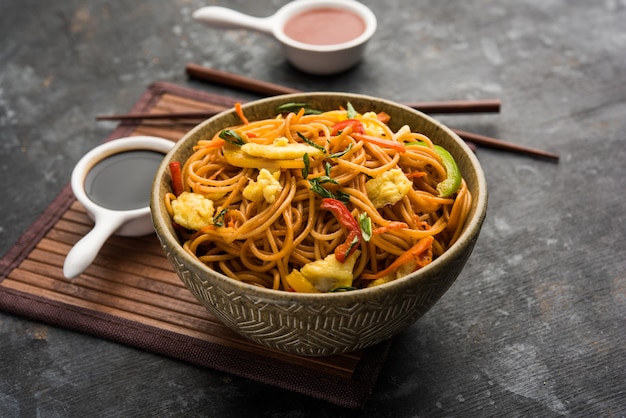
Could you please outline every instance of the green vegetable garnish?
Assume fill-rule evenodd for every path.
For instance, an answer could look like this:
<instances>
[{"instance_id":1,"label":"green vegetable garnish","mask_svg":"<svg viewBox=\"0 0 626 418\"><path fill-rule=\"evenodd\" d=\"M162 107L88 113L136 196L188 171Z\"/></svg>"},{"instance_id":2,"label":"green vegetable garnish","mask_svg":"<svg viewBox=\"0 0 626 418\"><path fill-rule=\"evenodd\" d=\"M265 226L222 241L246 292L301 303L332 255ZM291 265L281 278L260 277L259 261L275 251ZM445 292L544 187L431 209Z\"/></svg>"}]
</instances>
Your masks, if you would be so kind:
<instances>
[{"instance_id":1,"label":"green vegetable garnish","mask_svg":"<svg viewBox=\"0 0 626 418\"><path fill-rule=\"evenodd\" d=\"M347 104L347 118L350 119L354 119L357 115L357 113L353 106L349 101Z\"/></svg>"},{"instance_id":2,"label":"green vegetable garnish","mask_svg":"<svg viewBox=\"0 0 626 418\"><path fill-rule=\"evenodd\" d=\"M318 194L323 198L329 198L338 200L342 202L348 202L350 198L350 195L339 190L335 194L321 185L326 184L340 184L330 176L332 165L327 161L324 166L325 171L325 175L309 179L309 183L312 191ZM303 171L303 176L305 179L308 175L308 163L308 156L306 153L303 158L305 164L305 168Z\"/></svg>"},{"instance_id":3,"label":"green vegetable garnish","mask_svg":"<svg viewBox=\"0 0 626 418\"><path fill-rule=\"evenodd\" d=\"M336 198L336 197L333 193L321 186L320 181L316 178L314 179L310 179L309 181L311 188L312 191L318 194L323 198Z\"/></svg>"},{"instance_id":4,"label":"green vegetable garnish","mask_svg":"<svg viewBox=\"0 0 626 418\"><path fill-rule=\"evenodd\" d=\"M436 186L440 197L447 197L457 192L461 185L462 181L462 176L454 159L450 153L444 148L438 145L435 145L435 150L441 158L447 173L447 178Z\"/></svg>"},{"instance_id":5,"label":"green vegetable garnish","mask_svg":"<svg viewBox=\"0 0 626 418\"><path fill-rule=\"evenodd\" d=\"M338 184L338 182L332 178L331 178L330 174L332 167L331 163L326 162L325 165L325 175L323 176L317 177L316 180L319 184L329 183Z\"/></svg>"},{"instance_id":6,"label":"green vegetable garnish","mask_svg":"<svg viewBox=\"0 0 626 418\"><path fill-rule=\"evenodd\" d=\"M310 165L310 159L308 153L306 153L303 155L303 159L304 167L302 170L302 175L305 180L308 177Z\"/></svg>"},{"instance_id":7,"label":"green vegetable garnish","mask_svg":"<svg viewBox=\"0 0 626 418\"><path fill-rule=\"evenodd\" d=\"M328 158L340 158L351 150L353 144L351 142L348 147L344 150L333 154L328 155L327 159Z\"/></svg>"},{"instance_id":8,"label":"green vegetable garnish","mask_svg":"<svg viewBox=\"0 0 626 418\"><path fill-rule=\"evenodd\" d=\"M304 108L304 115L316 114L320 114L324 112L316 109L311 108L308 103L286 103L277 107L276 110L279 113L287 113L292 112L297 113L300 109Z\"/></svg>"},{"instance_id":9,"label":"green vegetable garnish","mask_svg":"<svg viewBox=\"0 0 626 418\"><path fill-rule=\"evenodd\" d=\"M317 109L311 108L309 103L303 102L290 102L277 106L276 110L278 114L279 113L287 113L292 112L297 113L300 109L304 109L304 115L316 114L320 114L324 112ZM347 115L348 119L352 119L356 117L358 113L350 102L347 102Z\"/></svg>"},{"instance_id":10,"label":"green vegetable garnish","mask_svg":"<svg viewBox=\"0 0 626 418\"><path fill-rule=\"evenodd\" d=\"M348 202L350 198L350 195L344 192L340 191L334 193L323 187L322 184L329 183L338 184L337 181L327 176L322 176L317 178L309 179L309 183L311 187L311 191L315 192L323 198L329 198L338 200L342 202Z\"/></svg>"},{"instance_id":11,"label":"green vegetable garnish","mask_svg":"<svg viewBox=\"0 0 626 418\"><path fill-rule=\"evenodd\" d=\"M316 178L316 181L320 184L330 183L334 184L338 184L338 182L334 179L330 177L325 175L326 176L321 176Z\"/></svg>"},{"instance_id":12,"label":"green vegetable garnish","mask_svg":"<svg viewBox=\"0 0 626 418\"><path fill-rule=\"evenodd\" d=\"M371 238L372 234L372 222L369 216L365 211L359 214L358 220L361 231L362 238L365 242L369 242Z\"/></svg>"},{"instance_id":13,"label":"green vegetable garnish","mask_svg":"<svg viewBox=\"0 0 626 418\"><path fill-rule=\"evenodd\" d=\"M224 218L228 210L226 209L222 209L213 219L213 224L216 226L224 226Z\"/></svg>"},{"instance_id":14,"label":"green vegetable garnish","mask_svg":"<svg viewBox=\"0 0 626 418\"><path fill-rule=\"evenodd\" d=\"M336 192L336 197L338 200L344 203L346 203L350 201L350 195L347 193L340 190Z\"/></svg>"},{"instance_id":15,"label":"green vegetable garnish","mask_svg":"<svg viewBox=\"0 0 626 418\"><path fill-rule=\"evenodd\" d=\"M244 139L235 131L230 129L227 129L220 132L219 137L224 140L233 145L237 146L241 146L245 144L246 143Z\"/></svg>"},{"instance_id":16,"label":"green vegetable garnish","mask_svg":"<svg viewBox=\"0 0 626 418\"><path fill-rule=\"evenodd\" d=\"M325 148L322 146L310 140L305 136L299 132L297 132L297 134L302 141L311 146L321 151L325 154L327 152Z\"/></svg>"},{"instance_id":17,"label":"green vegetable garnish","mask_svg":"<svg viewBox=\"0 0 626 418\"><path fill-rule=\"evenodd\" d=\"M332 165L328 162L326 162L325 165L325 170L326 176L330 177L331 169L332 169Z\"/></svg>"},{"instance_id":18,"label":"green vegetable garnish","mask_svg":"<svg viewBox=\"0 0 626 418\"><path fill-rule=\"evenodd\" d=\"M438 145L434 145L435 152L440 156L447 174L446 179L436 185L437 190L439 197L447 197L457 192L461 185L462 181L462 177L459 169L452 155L443 147ZM409 142L404 145L414 145L427 146L427 144L423 142Z\"/></svg>"}]
</instances>

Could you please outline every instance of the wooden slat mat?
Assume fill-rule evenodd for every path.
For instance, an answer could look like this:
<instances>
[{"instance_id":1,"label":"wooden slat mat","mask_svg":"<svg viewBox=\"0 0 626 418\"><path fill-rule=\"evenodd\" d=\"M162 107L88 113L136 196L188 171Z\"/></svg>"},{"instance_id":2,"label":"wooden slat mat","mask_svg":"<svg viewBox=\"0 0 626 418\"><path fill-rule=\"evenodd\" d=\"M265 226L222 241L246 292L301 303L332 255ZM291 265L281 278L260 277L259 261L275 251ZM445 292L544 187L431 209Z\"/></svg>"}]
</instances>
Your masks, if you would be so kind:
<instances>
[{"instance_id":1,"label":"wooden slat mat","mask_svg":"<svg viewBox=\"0 0 626 418\"><path fill-rule=\"evenodd\" d=\"M69 184L0 261L0 309L6 312L85 333L290 390L352 408L361 407L371 393L389 349L389 342L355 353L325 357L303 357L278 352L251 342L228 329L199 304L174 273L161 248L155 235L137 238L111 236L93 264L78 279L68 280L63 277L62 266L66 255L75 242L91 229L92 225L82 206L74 199ZM210 94L159 81L150 86L133 108L133 112L163 112L208 110L233 106L235 99ZM177 140L193 125L152 122L120 124L107 140L134 135L148 135Z\"/></svg>"}]
</instances>

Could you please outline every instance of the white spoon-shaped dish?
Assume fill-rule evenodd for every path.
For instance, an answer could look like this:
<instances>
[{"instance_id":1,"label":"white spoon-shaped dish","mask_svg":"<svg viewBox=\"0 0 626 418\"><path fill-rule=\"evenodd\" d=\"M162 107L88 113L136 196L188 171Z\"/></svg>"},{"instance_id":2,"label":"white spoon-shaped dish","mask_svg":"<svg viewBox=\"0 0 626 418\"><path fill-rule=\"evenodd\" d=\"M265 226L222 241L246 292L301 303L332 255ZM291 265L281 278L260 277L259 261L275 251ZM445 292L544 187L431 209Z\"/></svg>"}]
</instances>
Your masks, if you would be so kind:
<instances>
[{"instance_id":1,"label":"white spoon-shaped dish","mask_svg":"<svg viewBox=\"0 0 626 418\"><path fill-rule=\"evenodd\" d=\"M289 62L299 69L310 74L325 75L341 72L350 68L361 60L366 44L376 31L377 25L377 19L371 10L364 5L354 0L296 0L288 3L271 16L262 18L250 16L231 9L217 6L209 6L198 9L193 14L193 18L198 21L214 27L231 29L236 28L250 29L271 35L281 43L286 56ZM364 24L364 31L357 37L348 41L329 45L321 45L304 43L293 39L285 34L285 26L291 18L301 13L321 9L338 9L350 12L360 17Z\"/></svg>"}]
</instances>

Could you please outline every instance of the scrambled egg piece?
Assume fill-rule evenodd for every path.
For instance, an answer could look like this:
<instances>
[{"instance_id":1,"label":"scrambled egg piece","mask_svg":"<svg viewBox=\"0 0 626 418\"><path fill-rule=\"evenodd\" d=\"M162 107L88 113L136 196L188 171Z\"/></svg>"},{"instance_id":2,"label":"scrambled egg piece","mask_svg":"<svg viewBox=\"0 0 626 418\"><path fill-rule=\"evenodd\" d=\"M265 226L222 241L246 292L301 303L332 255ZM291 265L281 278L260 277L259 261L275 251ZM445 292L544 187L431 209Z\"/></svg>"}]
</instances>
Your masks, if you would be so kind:
<instances>
[{"instance_id":1,"label":"scrambled egg piece","mask_svg":"<svg viewBox=\"0 0 626 418\"><path fill-rule=\"evenodd\" d=\"M266 202L272 204L275 200L277 195L283 190L283 186L280 184L279 180L281 172L278 170L273 173L264 168L260 170L256 181L250 179L248 184L244 189L242 193L245 198L252 201L258 201L265 199Z\"/></svg>"},{"instance_id":2,"label":"scrambled egg piece","mask_svg":"<svg viewBox=\"0 0 626 418\"><path fill-rule=\"evenodd\" d=\"M204 227L213 224L213 217L215 210L213 201L198 193L186 192L182 192L171 204L174 214L174 221L179 225L191 230L199 230Z\"/></svg>"},{"instance_id":3,"label":"scrambled egg piece","mask_svg":"<svg viewBox=\"0 0 626 418\"><path fill-rule=\"evenodd\" d=\"M286 278L288 283L298 292L312 293L321 292L326 292L341 287L347 287L352 286L353 278L353 270L360 253L358 249L342 263L337 260L334 254L329 254L326 258L309 263L303 266L300 270L293 270Z\"/></svg>"},{"instance_id":4,"label":"scrambled egg piece","mask_svg":"<svg viewBox=\"0 0 626 418\"><path fill-rule=\"evenodd\" d=\"M383 136L385 131L378 124L370 120L378 120L378 115L374 112L367 112L362 115L357 117L358 121L359 119L363 125L364 131L368 135L379 137Z\"/></svg>"},{"instance_id":5,"label":"scrambled egg piece","mask_svg":"<svg viewBox=\"0 0 626 418\"><path fill-rule=\"evenodd\" d=\"M403 135L410 134L411 132L411 130L409 126L407 125L403 125L394 135L394 139L397 140L399 140Z\"/></svg>"},{"instance_id":6,"label":"scrambled egg piece","mask_svg":"<svg viewBox=\"0 0 626 418\"><path fill-rule=\"evenodd\" d=\"M412 186L412 182L408 179L400 169L392 169L366 182L366 191L369 198L376 208L381 208L387 205L392 205L396 203L404 197L408 193Z\"/></svg>"},{"instance_id":7,"label":"scrambled egg piece","mask_svg":"<svg viewBox=\"0 0 626 418\"><path fill-rule=\"evenodd\" d=\"M301 158L306 154L313 158L322 156L324 153L323 151L310 145L303 143L289 143L287 138L283 137L275 138L271 145L253 143L249 142L241 146L241 150L246 154L253 157L258 157L273 160L284 160L297 159Z\"/></svg>"}]
</instances>

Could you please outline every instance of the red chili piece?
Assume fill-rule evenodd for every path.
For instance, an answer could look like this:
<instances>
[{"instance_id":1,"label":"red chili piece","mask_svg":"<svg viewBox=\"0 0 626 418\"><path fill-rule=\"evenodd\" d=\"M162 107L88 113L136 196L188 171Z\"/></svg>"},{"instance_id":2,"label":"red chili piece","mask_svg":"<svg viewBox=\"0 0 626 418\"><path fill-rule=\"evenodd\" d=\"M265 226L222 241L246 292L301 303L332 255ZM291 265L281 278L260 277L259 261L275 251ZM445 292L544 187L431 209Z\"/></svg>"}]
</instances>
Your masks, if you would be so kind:
<instances>
[{"instance_id":1,"label":"red chili piece","mask_svg":"<svg viewBox=\"0 0 626 418\"><path fill-rule=\"evenodd\" d=\"M362 236L359 224L344 204L339 200L331 198L323 198L320 207L322 209L328 210L332 212L340 224L348 230L348 235L346 241L335 248L335 252L334 253L337 260L342 263L360 246L362 240Z\"/></svg>"},{"instance_id":2,"label":"red chili piece","mask_svg":"<svg viewBox=\"0 0 626 418\"><path fill-rule=\"evenodd\" d=\"M177 197L184 191L184 187L182 177L181 170L181 166L180 162L170 162L169 167L172 180L172 186L173 192Z\"/></svg>"},{"instance_id":3,"label":"red chili piece","mask_svg":"<svg viewBox=\"0 0 626 418\"><path fill-rule=\"evenodd\" d=\"M364 134L365 132L363 125L360 120L352 119L349 119L336 123L332 128L331 134L334 136L338 135L338 134L349 126L352 128L352 132L357 133Z\"/></svg>"}]
</instances>

